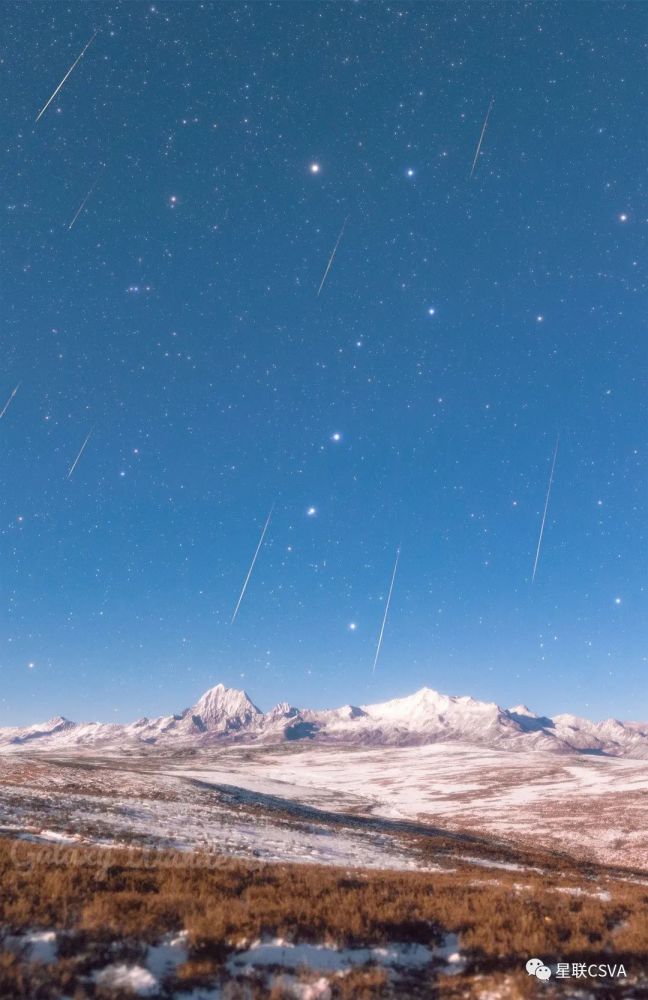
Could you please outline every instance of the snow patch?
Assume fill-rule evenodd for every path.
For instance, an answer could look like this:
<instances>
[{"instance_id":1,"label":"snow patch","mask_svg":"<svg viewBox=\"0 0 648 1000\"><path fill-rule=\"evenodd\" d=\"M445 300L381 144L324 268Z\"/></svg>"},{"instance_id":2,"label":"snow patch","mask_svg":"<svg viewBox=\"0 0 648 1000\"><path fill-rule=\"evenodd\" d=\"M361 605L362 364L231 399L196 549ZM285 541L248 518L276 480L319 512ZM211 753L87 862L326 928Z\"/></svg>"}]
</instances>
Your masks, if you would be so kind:
<instances>
[{"instance_id":1,"label":"snow patch","mask_svg":"<svg viewBox=\"0 0 648 1000\"><path fill-rule=\"evenodd\" d=\"M156 996L159 991L159 984L157 979L146 969L140 966L128 966L124 964L113 964L94 974L93 978L96 985L116 990L121 989L132 993L137 996L148 997Z\"/></svg>"},{"instance_id":2,"label":"snow patch","mask_svg":"<svg viewBox=\"0 0 648 1000\"><path fill-rule=\"evenodd\" d=\"M57 937L55 931L34 931L5 938L2 945L9 950L23 955L29 961L36 961L48 964L54 962L57 956Z\"/></svg>"},{"instance_id":3,"label":"snow patch","mask_svg":"<svg viewBox=\"0 0 648 1000\"><path fill-rule=\"evenodd\" d=\"M555 887L553 891L577 897L582 896L599 899L599 900L609 902L612 898L611 894L608 890L590 891L577 887Z\"/></svg>"},{"instance_id":4,"label":"snow patch","mask_svg":"<svg viewBox=\"0 0 648 1000\"><path fill-rule=\"evenodd\" d=\"M468 856L456 856L456 859L471 864L482 867L498 869L507 871L532 872L540 874L544 874L542 869L535 867L522 865L511 862L505 862Z\"/></svg>"},{"instance_id":5,"label":"snow patch","mask_svg":"<svg viewBox=\"0 0 648 1000\"><path fill-rule=\"evenodd\" d=\"M187 932L184 931L177 935L168 935L158 944L147 949L146 965L149 971L158 979L162 979L179 965L187 961L188 956L187 943Z\"/></svg>"},{"instance_id":6,"label":"snow patch","mask_svg":"<svg viewBox=\"0 0 648 1000\"><path fill-rule=\"evenodd\" d=\"M321 977L315 981L305 982L289 975L274 976L267 985L268 990L274 995L275 990L280 990L279 995L285 1000L330 1000L332 994L329 980L325 977Z\"/></svg>"},{"instance_id":7,"label":"snow patch","mask_svg":"<svg viewBox=\"0 0 648 1000\"><path fill-rule=\"evenodd\" d=\"M336 973L347 971L349 968L371 964L394 968L419 969L429 964L436 958L441 958L450 965L457 966L461 961L458 950L456 936L450 934L442 947L432 949L422 944L393 944L381 946L340 949L322 944L297 944L280 939L258 940L245 951L236 953L228 959L227 966L229 974L249 973L261 967L283 967L293 970L304 967L317 971Z\"/></svg>"}]
</instances>

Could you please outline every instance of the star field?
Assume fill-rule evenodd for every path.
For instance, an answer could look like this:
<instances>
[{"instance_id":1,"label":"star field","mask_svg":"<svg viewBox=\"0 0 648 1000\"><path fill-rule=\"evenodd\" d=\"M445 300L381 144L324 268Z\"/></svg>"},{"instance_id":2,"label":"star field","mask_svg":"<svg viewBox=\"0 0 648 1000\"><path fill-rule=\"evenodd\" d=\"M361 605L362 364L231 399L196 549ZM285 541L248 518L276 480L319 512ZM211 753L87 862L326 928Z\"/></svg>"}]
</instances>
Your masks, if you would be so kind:
<instances>
[{"instance_id":1,"label":"star field","mask_svg":"<svg viewBox=\"0 0 648 1000\"><path fill-rule=\"evenodd\" d=\"M645 17L640 4L135 3L6 3L3 59L2 364L0 394L3 488L0 503L0 726L54 716L124 720L181 708L212 683L244 686L264 709L280 698L314 706L395 698L426 684L444 692L597 717L648 718L646 552L646 233ZM556 435L560 442L535 581L531 579ZM397 546L402 550L378 664L372 667ZM272 518L235 622L231 616L270 508ZM96 30L97 36L37 123L35 117ZM493 102L472 178L471 167L491 97Z\"/></svg>"}]
</instances>

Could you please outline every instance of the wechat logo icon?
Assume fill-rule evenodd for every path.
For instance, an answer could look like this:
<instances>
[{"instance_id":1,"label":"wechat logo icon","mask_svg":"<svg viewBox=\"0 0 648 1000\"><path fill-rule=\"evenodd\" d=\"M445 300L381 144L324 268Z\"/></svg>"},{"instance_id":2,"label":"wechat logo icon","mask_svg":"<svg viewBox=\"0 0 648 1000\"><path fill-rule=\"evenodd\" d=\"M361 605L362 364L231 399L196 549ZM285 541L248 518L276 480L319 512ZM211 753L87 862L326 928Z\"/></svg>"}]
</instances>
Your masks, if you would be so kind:
<instances>
[{"instance_id":1,"label":"wechat logo icon","mask_svg":"<svg viewBox=\"0 0 648 1000\"><path fill-rule=\"evenodd\" d=\"M526 970L528 974L533 976L542 981L547 981L551 976L551 969L547 966L539 958L530 958L526 964Z\"/></svg>"}]
</instances>

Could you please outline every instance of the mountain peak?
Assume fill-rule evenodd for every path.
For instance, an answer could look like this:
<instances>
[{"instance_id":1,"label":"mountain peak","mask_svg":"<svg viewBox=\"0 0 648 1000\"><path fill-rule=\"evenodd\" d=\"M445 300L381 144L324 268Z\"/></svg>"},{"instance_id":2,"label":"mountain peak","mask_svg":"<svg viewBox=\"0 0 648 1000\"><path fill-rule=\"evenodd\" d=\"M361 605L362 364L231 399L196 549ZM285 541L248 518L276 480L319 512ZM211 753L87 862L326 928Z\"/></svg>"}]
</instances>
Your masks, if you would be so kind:
<instances>
[{"instance_id":1,"label":"mountain peak","mask_svg":"<svg viewBox=\"0 0 648 1000\"><path fill-rule=\"evenodd\" d=\"M299 713L299 710L293 706L288 702L284 701L277 704L267 713L268 718L273 719L292 718Z\"/></svg>"},{"instance_id":2,"label":"mountain peak","mask_svg":"<svg viewBox=\"0 0 648 1000\"><path fill-rule=\"evenodd\" d=\"M222 731L232 729L238 729L263 715L250 699L245 691L225 687L221 682L205 692L189 711L200 729Z\"/></svg>"},{"instance_id":3,"label":"mountain peak","mask_svg":"<svg viewBox=\"0 0 648 1000\"><path fill-rule=\"evenodd\" d=\"M525 716L531 718L538 718L537 714L532 711L524 704L520 704L511 708L508 710L511 715L521 716Z\"/></svg>"},{"instance_id":4,"label":"mountain peak","mask_svg":"<svg viewBox=\"0 0 648 1000\"><path fill-rule=\"evenodd\" d=\"M423 687L410 695L394 699L377 705L361 706L372 715L378 713L396 716L403 716L407 718L422 714L469 711L487 712L491 713L501 711L495 703L479 701L469 696L458 696L446 695L428 687Z\"/></svg>"}]
</instances>

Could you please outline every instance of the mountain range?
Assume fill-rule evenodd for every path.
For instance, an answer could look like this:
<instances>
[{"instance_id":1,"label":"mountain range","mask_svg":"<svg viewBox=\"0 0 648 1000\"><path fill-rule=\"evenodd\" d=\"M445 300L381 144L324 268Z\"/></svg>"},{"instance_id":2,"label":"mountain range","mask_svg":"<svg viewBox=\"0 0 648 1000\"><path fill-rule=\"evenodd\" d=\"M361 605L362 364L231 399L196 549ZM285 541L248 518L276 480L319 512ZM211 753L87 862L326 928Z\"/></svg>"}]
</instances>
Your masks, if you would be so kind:
<instances>
[{"instance_id":1,"label":"mountain range","mask_svg":"<svg viewBox=\"0 0 648 1000\"><path fill-rule=\"evenodd\" d=\"M207 690L195 704L181 713L152 719L145 717L129 724L75 723L61 716L27 727L0 728L0 752L36 751L49 752L96 748L107 752L131 752L148 747L166 749L199 747L232 743L307 741L373 746L396 745L420 745L443 742L457 742L510 750L592 754L648 760L648 723L622 722L612 719L597 723L565 713L551 718L537 715L523 705L508 709L468 697L446 696L426 687L409 696L377 704L325 710L298 709L283 702L268 712L262 712L245 693L219 684Z\"/></svg>"}]
</instances>

